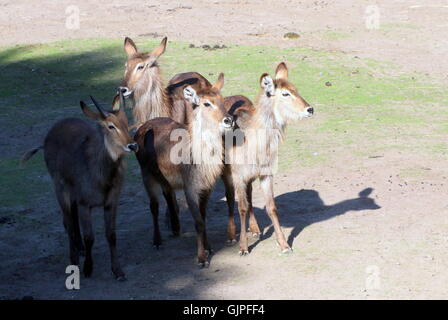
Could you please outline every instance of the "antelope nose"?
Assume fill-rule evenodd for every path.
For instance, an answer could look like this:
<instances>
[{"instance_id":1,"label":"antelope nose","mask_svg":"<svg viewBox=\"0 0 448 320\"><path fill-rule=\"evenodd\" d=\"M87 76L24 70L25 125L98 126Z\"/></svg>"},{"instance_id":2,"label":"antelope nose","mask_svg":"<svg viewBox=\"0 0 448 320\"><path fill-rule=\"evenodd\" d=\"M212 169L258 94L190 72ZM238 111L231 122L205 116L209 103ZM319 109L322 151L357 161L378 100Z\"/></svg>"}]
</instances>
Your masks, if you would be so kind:
<instances>
[{"instance_id":1,"label":"antelope nose","mask_svg":"<svg viewBox=\"0 0 448 320\"><path fill-rule=\"evenodd\" d=\"M228 127L234 126L233 125L233 119L230 117L225 117L223 120L224 125Z\"/></svg>"},{"instance_id":2,"label":"antelope nose","mask_svg":"<svg viewBox=\"0 0 448 320\"><path fill-rule=\"evenodd\" d=\"M128 144L127 146L131 151L136 152L138 151L138 144L136 143L131 143L133 144Z\"/></svg>"},{"instance_id":3,"label":"antelope nose","mask_svg":"<svg viewBox=\"0 0 448 320\"><path fill-rule=\"evenodd\" d=\"M123 93L124 96L126 96L130 94L131 93L129 89L126 87L119 86L117 91Z\"/></svg>"},{"instance_id":4,"label":"antelope nose","mask_svg":"<svg viewBox=\"0 0 448 320\"><path fill-rule=\"evenodd\" d=\"M314 112L314 108L313 107L309 107L308 109L307 107L307 112L311 114L315 113Z\"/></svg>"}]
</instances>

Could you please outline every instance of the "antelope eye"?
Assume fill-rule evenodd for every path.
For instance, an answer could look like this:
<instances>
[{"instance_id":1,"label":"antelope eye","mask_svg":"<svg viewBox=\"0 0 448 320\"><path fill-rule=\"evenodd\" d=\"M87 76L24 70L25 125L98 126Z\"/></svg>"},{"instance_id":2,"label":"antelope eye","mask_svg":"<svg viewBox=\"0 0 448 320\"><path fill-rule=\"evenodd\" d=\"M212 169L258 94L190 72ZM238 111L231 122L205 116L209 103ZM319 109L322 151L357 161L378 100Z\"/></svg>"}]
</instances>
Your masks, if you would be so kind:
<instances>
[{"instance_id":1,"label":"antelope eye","mask_svg":"<svg viewBox=\"0 0 448 320\"><path fill-rule=\"evenodd\" d=\"M139 65L137 68L137 70L143 70L144 66L145 65Z\"/></svg>"},{"instance_id":2,"label":"antelope eye","mask_svg":"<svg viewBox=\"0 0 448 320\"><path fill-rule=\"evenodd\" d=\"M212 105L210 103L206 102L204 104L205 107L209 107Z\"/></svg>"},{"instance_id":3,"label":"antelope eye","mask_svg":"<svg viewBox=\"0 0 448 320\"><path fill-rule=\"evenodd\" d=\"M115 126L111 125L108 125L108 128L112 130L115 130L116 129Z\"/></svg>"},{"instance_id":4,"label":"antelope eye","mask_svg":"<svg viewBox=\"0 0 448 320\"><path fill-rule=\"evenodd\" d=\"M290 96L290 94L288 93L283 93L282 95L285 97Z\"/></svg>"}]
</instances>

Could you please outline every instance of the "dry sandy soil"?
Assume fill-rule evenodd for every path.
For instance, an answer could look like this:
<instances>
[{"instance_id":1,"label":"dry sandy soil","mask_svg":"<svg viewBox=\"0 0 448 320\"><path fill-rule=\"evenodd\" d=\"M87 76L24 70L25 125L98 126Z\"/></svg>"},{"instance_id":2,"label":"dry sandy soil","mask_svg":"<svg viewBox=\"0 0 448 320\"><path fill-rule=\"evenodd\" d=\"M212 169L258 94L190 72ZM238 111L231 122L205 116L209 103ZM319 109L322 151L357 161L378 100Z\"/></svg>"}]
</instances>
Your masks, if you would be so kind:
<instances>
[{"instance_id":1,"label":"dry sandy soil","mask_svg":"<svg viewBox=\"0 0 448 320\"><path fill-rule=\"evenodd\" d=\"M200 270L194 265L195 233L188 211L181 214L183 233L181 238L170 238L168 230L164 230L164 248L157 251L151 245L152 226L145 193L141 190L125 189L120 208L133 213L119 216L118 225L119 253L129 281L122 283L115 282L110 272L107 244L103 236L102 214L97 214L95 220L97 234L94 253L95 269L93 279L81 279L81 291L65 290L65 263L68 259L67 240L60 221L54 218L58 211L54 199L29 210L41 224L3 225L1 231L15 236L3 243L0 276L0 298L18 298L105 299L109 298L130 299L152 298L169 299L195 298L202 299L293 299L448 298L447 218L448 209L447 190L446 165L411 154L386 152L354 162L348 155L331 163L309 169L300 168L279 174L276 178L275 191L283 228L295 251L293 255L279 256L268 219L263 211L262 195L256 185L254 191L254 202L263 233L260 241L252 239L251 254L246 257L238 257L238 248L225 246L225 218L222 186L218 186L210 203L208 233L215 252L209 269ZM367 1L189 1L77 1L81 15L80 30L64 29L66 6L73 2L41 0L38 7L34 1L7 0L0 3L1 44L34 43L70 38L166 35L173 39L197 43L243 43L282 46L303 46L392 61L410 70L427 73L443 81L447 80L448 71L447 48L447 1L400 1L376 1L381 13L381 23L391 25L408 25L404 32L390 32L366 29L364 18ZM405 161L407 167L415 167L427 172L422 176L410 178L401 175L400 169ZM349 35L331 41L322 41L322 35L330 31ZM283 40L285 32L297 32L301 37L294 40Z\"/></svg>"},{"instance_id":2,"label":"dry sandy soil","mask_svg":"<svg viewBox=\"0 0 448 320\"><path fill-rule=\"evenodd\" d=\"M23 43L39 43L71 38L142 36L161 37L166 34L170 39L199 43L238 43L283 46L301 46L343 52L364 57L372 57L395 62L413 70L440 75L446 80L448 76L448 47L447 28L448 2L441 0L428 1L420 0L335 1L325 0L278 1L274 0L220 0L163 1L157 0L146 1L136 0L83 0L79 1L63 0L56 1L48 0L35 1L23 0L3 0L0 4L0 17L1 29L0 45ZM78 30L65 28L67 17L72 12L70 8L75 2L81 18ZM366 8L370 5L377 5L379 12L380 30L366 28L366 19L374 14ZM294 40L284 40L283 35L288 32L297 32L300 37ZM322 34L331 36L333 32L338 32L330 42Z\"/></svg>"}]
</instances>

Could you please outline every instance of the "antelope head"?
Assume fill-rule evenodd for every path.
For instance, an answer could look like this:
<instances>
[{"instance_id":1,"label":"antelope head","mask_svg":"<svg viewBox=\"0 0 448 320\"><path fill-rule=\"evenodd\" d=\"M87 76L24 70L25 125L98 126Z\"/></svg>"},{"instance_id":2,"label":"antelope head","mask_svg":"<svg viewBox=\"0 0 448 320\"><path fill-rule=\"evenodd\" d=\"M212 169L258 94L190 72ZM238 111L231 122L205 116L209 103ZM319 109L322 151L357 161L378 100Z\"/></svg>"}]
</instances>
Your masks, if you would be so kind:
<instances>
[{"instance_id":1,"label":"antelope head","mask_svg":"<svg viewBox=\"0 0 448 320\"><path fill-rule=\"evenodd\" d=\"M184 97L191 102L195 119L203 126L209 126L215 128L219 128L220 132L223 133L228 130L231 130L234 126L234 122L232 116L228 114L224 107L224 99L220 92L224 84L224 74L220 73L217 82L211 87L202 89L197 91L190 86L184 87Z\"/></svg>"},{"instance_id":2,"label":"antelope head","mask_svg":"<svg viewBox=\"0 0 448 320\"><path fill-rule=\"evenodd\" d=\"M123 92L124 97L128 97L135 92L140 93L144 92L152 86L153 81L159 77L160 70L158 64L158 59L165 51L167 43L167 39L166 36L156 48L149 52L139 52L133 40L127 37L126 36L124 43L124 48L127 55L127 61L125 65L124 79L119 87L119 91Z\"/></svg>"},{"instance_id":3,"label":"antelope head","mask_svg":"<svg viewBox=\"0 0 448 320\"><path fill-rule=\"evenodd\" d=\"M263 96L271 101L270 105L272 105L274 114L281 119L286 120L295 120L310 117L314 114L314 108L310 106L308 102L303 99L294 85L288 81L288 71L286 63L282 62L276 67L275 79L272 79L269 74L265 73L260 77L260 84Z\"/></svg>"},{"instance_id":4,"label":"antelope head","mask_svg":"<svg viewBox=\"0 0 448 320\"><path fill-rule=\"evenodd\" d=\"M125 104L122 92L120 92L120 105L119 110L113 111L105 111L91 95L91 98L98 112L92 110L82 101L80 101L81 109L86 116L96 121L100 126L104 134L104 142L107 150L112 159L116 161L121 156L125 153L135 152L138 150L138 146L131 137L128 130L128 121L124 110Z\"/></svg>"}]
</instances>

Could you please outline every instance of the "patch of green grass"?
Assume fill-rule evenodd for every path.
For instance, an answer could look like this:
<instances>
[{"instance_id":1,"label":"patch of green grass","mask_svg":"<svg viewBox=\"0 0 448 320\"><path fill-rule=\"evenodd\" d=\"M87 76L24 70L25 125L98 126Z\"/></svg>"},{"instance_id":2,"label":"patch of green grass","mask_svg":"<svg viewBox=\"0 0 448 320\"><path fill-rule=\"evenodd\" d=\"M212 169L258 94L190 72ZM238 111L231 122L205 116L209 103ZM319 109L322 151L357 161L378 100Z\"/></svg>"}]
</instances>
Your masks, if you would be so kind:
<instances>
[{"instance_id":1,"label":"patch of green grass","mask_svg":"<svg viewBox=\"0 0 448 320\"><path fill-rule=\"evenodd\" d=\"M426 149L435 155L441 157L439 156L443 156L445 158L448 154L448 143L444 141L439 141L442 140L446 137L444 136L439 138L441 138L441 139L436 141L436 142L426 146Z\"/></svg>"},{"instance_id":2,"label":"patch of green grass","mask_svg":"<svg viewBox=\"0 0 448 320\"><path fill-rule=\"evenodd\" d=\"M21 166L17 158L0 158L0 175L3 179L0 179L0 188L2 191L0 194L1 212L6 213L2 211L6 207L10 207L17 206L22 209L29 205L34 200L36 196L41 194L46 191L51 190L52 186L50 181L46 174L46 170L42 154L36 156L25 165Z\"/></svg>"},{"instance_id":3,"label":"patch of green grass","mask_svg":"<svg viewBox=\"0 0 448 320\"><path fill-rule=\"evenodd\" d=\"M341 32L331 31L325 31L323 34L323 38L327 40L336 40L350 38L351 36L350 34Z\"/></svg>"},{"instance_id":4,"label":"patch of green grass","mask_svg":"<svg viewBox=\"0 0 448 320\"><path fill-rule=\"evenodd\" d=\"M421 178L425 176L428 172L429 169L427 168L417 167L413 167L411 168L402 168L400 171L400 176L404 178Z\"/></svg>"},{"instance_id":5,"label":"patch of green grass","mask_svg":"<svg viewBox=\"0 0 448 320\"><path fill-rule=\"evenodd\" d=\"M381 28L386 28L384 29L393 28L411 29L412 29L416 30L420 28L416 25L411 24L407 23L389 23L387 24L381 24Z\"/></svg>"},{"instance_id":6,"label":"patch of green grass","mask_svg":"<svg viewBox=\"0 0 448 320\"><path fill-rule=\"evenodd\" d=\"M394 33L401 33L399 34L414 32L420 28L416 25L404 23L389 23L387 24L381 24L380 28L379 30L385 34Z\"/></svg>"},{"instance_id":7,"label":"patch of green grass","mask_svg":"<svg viewBox=\"0 0 448 320\"><path fill-rule=\"evenodd\" d=\"M390 148L404 148L426 152L431 156L446 156L444 135L448 130L446 124L448 117L448 92L446 87L425 75L405 72L390 62L383 62L372 59L358 59L339 53L297 48L278 48L263 46L249 46L229 45L226 49L210 50L190 48L187 43L169 41L167 50L160 60L164 77L167 81L176 73L196 70L213 82L221 71L225 73L225 84L222 95L244 94L253 100L259 89L259 76L268 71L272 76L279 61L286 61L289 68L290 81L296 85L300 93L315 109L315 117L290 126L286 140L280 149L279 164L280 171L299 166L313 166L346 152L367 155ZM28 146L37 141L41 142L47 130L55 121L68 116L82 116L79 106L79 99L88 100L88 95L92 94L108 106L122 78L125 60L122 39L88 39L62 41L48 44L19 46L0 48L0 71L4 80L0 82L0 126L5 129L2 137L6 152L0 153L0 166L2 194L0 199L2 206L9 206L27 201L49 190L49 182L39 177L47 175L40 155L20 169L12 164L24 151L24 145ZM128 184L141 184L137 163L131 158L129 164L132 171ZM137 39L137 45L143 51L152 50L160 40ZM28 135L21 140L9 138L29 128L35 129L32 136ZM395 142L394 137L411 137L406 143ZM330 38L342 38L342 33L330 34Z\"/></svg>"}]
</instances>

